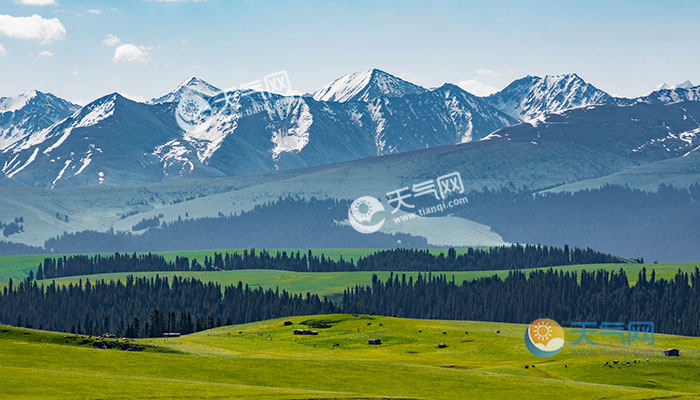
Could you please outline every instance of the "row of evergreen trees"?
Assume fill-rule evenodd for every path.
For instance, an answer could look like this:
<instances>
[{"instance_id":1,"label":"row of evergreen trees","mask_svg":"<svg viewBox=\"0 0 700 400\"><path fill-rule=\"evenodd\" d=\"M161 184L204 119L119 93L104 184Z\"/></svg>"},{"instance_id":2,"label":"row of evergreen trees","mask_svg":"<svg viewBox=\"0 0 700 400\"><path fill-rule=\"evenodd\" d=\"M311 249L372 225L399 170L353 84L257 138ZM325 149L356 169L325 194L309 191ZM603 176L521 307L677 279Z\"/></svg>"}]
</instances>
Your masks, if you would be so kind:
<instances>
[{"instance_id":1,"label":"row of evergreen trees","mask_svg":"<svg viewBox=\"0 0 700 400\"><path fill-rule=\"evenodd\" d=\"M176 256L174 261L168 260L163 255L153 253L141 254L116 253L112 255L77 255L45 258L38 266L36 272L32 272L30 276L39 280L70 276L125 272L199 271L209 271L255 269L267 269L284 270L300 272L318 272L355 271L356 267L352 261L345 261L342 256L335 260L322 254L318 256L313 254L310 249L308 253L277 251L274 255L264 250L249 249L239 253L223 253L215 252L211 257L205 256L202 264L195 258L191 259L185 256Z\"/></svg>"},{"instance_id":2,"label":"row of evergreen trees","mask_svg":"<svg viewBox=\"0 0 700 400\"><path fill-rule=\"evenodd\" d=\"M240 283L223 288L217 284L175 277L171 281L161 277L133 279L130 275L125 282L101 282L62 286L52 283L46 287L28 279L15 286L11 280L0 296L0 323L35 328L87 334L113 333L131 337L154 337L170 331L189 333L227 324L241 323L292 315L306 315L338 312L388 315L421 318L491 321L525 323L541 317L553 318L566 326L578 321L617 322L652 321L658 332L700 336L700 270L696 268L693 274L679 272L672 280L657 279L654 271L648 279L645 269L640 273L636 286L630 286L624 269L616 273L605 271L574 273L550 270L532 273L528 276L518 271L512 271L505 280L494 276L458 283L444 275L419 274L417 278L395 275L383 282L373 275L372 284L345 289L340 305L314 295L291 295L286 292L250 288Z\"/></svg>"},{"instance_id":3,"label":"row of evergreen trees","mask_svg":"<svg viewBox=\"0 0 700 400\"><path fill-rule=\"evenodd\" d=\"M373 254L359 258L356 265L359 270L431 271L514 269L544 267L562 265L603 263L619 263L624 262L621 258L607 254L600 253L589 248L585 249L575 248L571 250L567 244L562 248L538 245L517 245L480 249L469 248L466 253L458 255L454 248L450 248L446 255L442 253L435 255L426 250L414 249L395 249L379 251Z\"/></svg>"},{"instance_id":4,"label":"row of evergreen trees","mask_svg":"<svg viewBox=\"0 0 700 400\"><path fill-rule=\"evenodd\" d=\"M260 251L255 249L245 250L241 253L215 253L211 256L205 256L202 264L195 258L177 256L173 262L160 255L151 253L146 254L80 255L45 258L32 276L40 280L69 276L124 272L189 271L203 271L257 269L271 269L301 272L327 272L364 270L427 271L480 270L513 269L562 265L624 262L620 258L587 249L575 249L528 245L512 245L485 249L468 249L466 253L458 255L454 248L450 248L446 254L433 255L427 250L398 249L378 251L358 259L356 264L353 260L334 259L323 254L315 255L309 249L307 253L278 251L274 255L264 250Z\"/></svg>"},{"instance_id":5,"label":"row of evergreen trees","mask_svg":"<svg viewBox=\"0 0 700 400\"><path fill-rule=\"evenodd\" d=\"M223 288L219 284L203 282L199 280L173 277L171 281L166 278L134 278L130 276L123 282L109 282L102 281L92 284L87 280L75 285L60 286L52 283L45 287L27 279L16 285L11 280L0 296L0 323L26 327L92 335L107 333L130 337L157 337L166 332L189 333L224 325L243 323L285 316L331 313L336 311L336 306L326 300L322 300L316 295L296 295L272 290L254 289L240 283Z\"/></svg>"},{"instance_id":6,"label":"row of evergreen trees","mask_svg":"<svg viewBox=\"0 0 700 400\"><path fill-rule=\"evenodd\" d=\"M679 270L672 280L657 279L653 270L649 279L644 268L640 273L637 284L630 287L625 271L613 272L602 270L578 274L552 270L535 272L527 276L519 271L511 271L507 278L489 277L459 284L443 276L419 275L416 280L396 275L383 282L374 277L371 285L346 289L343 298L343 310L347 313L362 313L422 318L491 321L518 323L528 323L540 317L552 318L563 325L570 326L572 322L596 321L609 322L652 321L657 332L696 336L700 336L700 271L697 267L692 275Z\"/></svg>"}]
</instances>

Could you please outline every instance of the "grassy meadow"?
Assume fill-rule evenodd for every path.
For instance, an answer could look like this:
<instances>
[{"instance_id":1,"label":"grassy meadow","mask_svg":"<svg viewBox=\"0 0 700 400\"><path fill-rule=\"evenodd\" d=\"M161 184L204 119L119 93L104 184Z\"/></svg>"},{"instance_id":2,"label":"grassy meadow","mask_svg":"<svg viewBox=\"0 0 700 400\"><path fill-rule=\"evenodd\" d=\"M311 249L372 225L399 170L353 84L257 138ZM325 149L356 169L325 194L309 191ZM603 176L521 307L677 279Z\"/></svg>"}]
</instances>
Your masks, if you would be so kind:
<instances>
[{"instance_id":1,"label":"grassy meadow","mask_svg":"<svg viewBox=\"0 0 700 400\"><path fill-rule=\"evenodd\" d=\"M130 342L142 347L142 352L95 348L96 338L0 326L0 398L17 399L53 398L58 399L194 399L456 399L460 398L503 399L526 395L569 399L700 399L700 339L657 334L654 346L638 343L625 347L608 335L593 337L600 345L567 345L554 358L538 358L528 353L523 340L525 325L482 322L421 320L370 316L329 315L284 318L241 325L222 327L176 338L141 339ZM241 270L237 271L120 273L67 277L54 280L60 285L96 280L123 280L128 276L183 276L226 285L242 282L250 286L333 296L352 286L370 284L373 273L385 280L391 272L337 272L307 273L273 270ZM671 279L679 269L691 273L700 263L674 264L603 264L554 267L565 272L602 269L613 270L625 269L632 285L643 267L656 270L656 277ZM0 256L0 288L11 278L21 279L43 259L43 255ZM462 281L491 275L506 276L508 271L435 272ZM321 249L313 252L350 259L375 251L371 249ZM332 327L318 330L318 336L294 336L291 330L306 327L313 322L328 322ZM162 252L169 260L179 255L201 260L215 251ZM681 358L662 357L661 349L671 347L680 348ZM368 338L381 338L381 346L367 345ZM623 354L631 349L648 351L643 355ZM567 344L578 337L566 328ZM623 353L607 356L600 351ZM415 278L419 272L405 272ZM584 349L594 354L580 354Z\"/></svg>"},{"instance_id":2,"label":"grassy meadow","mask_svg":"<svg viewBox=\"0 0 700 400\"><path fill-rule=\"evenodd\" d=\"M69 335L0 327L0 391L2 398L15 399L51 398L60 399L119 399L142 398L156 399L223 398L251 399L506 399L518 396L577 399L699 399L700 339L656 334L655 345L637 344L622 346L610 337L595 337L600 345L567 345L553 358L538 358L528 352L523 341L524 325L477 322L421 320L366 316L329 315L308 317L293 317L219 328L177 338L136 340L139 344L153 346L142 352L106 350L66 343ZM650 349L651 354L643 356L577 355L575 350L582 349L617 351L628 349ZM292 329L306 328L309 320L330 323L330 328L318 329L318 336L294 336ZM666 347L677 347L682 351L679 358L662 357L661 349ZM367 345L368 338L382 339L382 346ZM578 336L566 329L567 344ZM283 327L283 321L291 321L293 325ZM437 348L438 343L447 344L447 348ZM604 364L617 361L613 368Z\"/></svg>"}]
</instances>

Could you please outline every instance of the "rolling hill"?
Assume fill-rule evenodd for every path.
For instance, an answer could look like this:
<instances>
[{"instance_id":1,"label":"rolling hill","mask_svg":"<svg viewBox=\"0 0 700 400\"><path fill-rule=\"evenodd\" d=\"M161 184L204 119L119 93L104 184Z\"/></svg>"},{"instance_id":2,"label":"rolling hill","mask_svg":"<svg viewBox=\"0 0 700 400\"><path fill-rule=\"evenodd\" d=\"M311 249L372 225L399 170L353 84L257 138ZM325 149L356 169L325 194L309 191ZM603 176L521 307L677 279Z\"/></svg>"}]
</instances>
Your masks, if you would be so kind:
<instances>
[{"instance_id":1,"label":"rolling hill","mask_svg":"<svg viewBox=\"0 0 700 400\"><path fill-rule=\"evenodd\" d=\"M700 388L693 375L700 349L696 338L657 335L654 346L621 346L614 337L599 336L601 345L568 345L552 359L537 358L527 351L522 338L525 325L458 321L417 320L371 316L329 315L324 316L286 318L243 325L223 327L177 338L132 341L133 345L156 346L146 351L102 350L91 344L101 339L73 339L74 335L0 327L0 358L4 379L4 393L11 398L133 398L148 393L150 398L195 397L199 398L332 399L449 399L471 397L486 399L508 398L517 389L519 393L573 399L622 397L631 399L670 398L697 399ZM574 352L578 349L597 352L599 346L607 351L650 351L648 355L584 355ZM314 336L294 336L292 329L305 329L316 323L331 325ZM673 360L660 355L663 347L681 348L681 357ZM367 346L368 338L382 339L382 346ZM570 343L578 335L566 329L566 340ZM438 343L445 343L447 348L437 348ZM290 321L293 325L283 326L283 321Z\"/></svg>"}]
</instances>

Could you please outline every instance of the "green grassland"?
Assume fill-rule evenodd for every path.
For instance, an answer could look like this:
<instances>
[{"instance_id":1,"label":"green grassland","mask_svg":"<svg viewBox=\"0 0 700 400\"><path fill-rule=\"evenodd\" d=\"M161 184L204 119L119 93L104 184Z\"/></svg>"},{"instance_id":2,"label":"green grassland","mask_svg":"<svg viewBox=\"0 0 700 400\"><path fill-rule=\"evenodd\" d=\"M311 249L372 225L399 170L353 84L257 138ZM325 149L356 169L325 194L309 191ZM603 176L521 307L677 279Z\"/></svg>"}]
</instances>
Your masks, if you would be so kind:
<instances>
[{"instance_id":1,"label":"green grassland","mask_svg":"<svg viewBox=\"0 0 700 400\"><path fill-rule=\"evenodd\" d=\"M330 295L343 292L344 288L369 284L373 274L377 274L380 279L387 279L391 273L386 271L372 272L365 271L353 272L324 272L304 273L275 270L237 270L235 271L220 271L208 272L204 271L188 272L153 272L119 273L76 276L54 279L58 285L76 284L80 281L84 282L87 278L93 283L99 280L112 281L121 280L123 283L128 275L133 275L137 277L168 276L177 276L200 279L205 282L217 282L223 286L235 285L240 281L254 289L258 287L285 290L291 293L313 293L321 295ZM580 273L583 269L590 271L600 269L616 271L622 268L626 270L631 284L635 283L642 268L647 267L649 277L652 268L656 270L657 278L671 279L679 269L689 272L693 271L700 263L686 263L682 264L659 264L655 265L627 264L605 264L568 266L554 267L558 270ZM497 271L463 271L433 272L433 274L443 274L450 278L454 277L457 282L495 275L505 277L510 272L505 270ZM417 277L418 272L396 272L410 276ZM524 269L523 272L530 273L539 269ZM51 282L46 280L38 282L46 284Z\"/></svg>"},{"instance_id":2,"label":"green grassland","mask_svg":"<svg viewBox=\"0 0 700 400\"><path fill-rule=\"evenodd\" d=\"M0 327L0 397L12 399L54 398L59 399L188 399L193 398L216 399L506 399L532 397L558 399L700 399L700 382L697 378L700 365L700 339L657 334L653 346L639 343L628 346L616 345L613 337L594 336L599 345L567 345L553 358L537 358L528 352L523 341L525 325L476 322L420 320L365 316L329 315L308 317L293 317L214 329L178 338L136 340L138 344L154 346L149 351L135 352L106 350L66 343L64 335L12 328ZM652 349L653 354L645 356L580 356L574 350L579 349ZM329 322L332 327L318 330L318 336L293 336L292 329L309 327L301 323L308 320ZM660 349L673 346L682 350L679 358L662 358ZM381 338L382 346L366 345L369 338ZM566 329L566 339L569 344L578 335ZM612 368L603 364L614 359L619 362ZM293 326L283 326L283 321L293 321ZM448 348L437 348L437 343L446 343Z\"/></svg>"}]
</instances>

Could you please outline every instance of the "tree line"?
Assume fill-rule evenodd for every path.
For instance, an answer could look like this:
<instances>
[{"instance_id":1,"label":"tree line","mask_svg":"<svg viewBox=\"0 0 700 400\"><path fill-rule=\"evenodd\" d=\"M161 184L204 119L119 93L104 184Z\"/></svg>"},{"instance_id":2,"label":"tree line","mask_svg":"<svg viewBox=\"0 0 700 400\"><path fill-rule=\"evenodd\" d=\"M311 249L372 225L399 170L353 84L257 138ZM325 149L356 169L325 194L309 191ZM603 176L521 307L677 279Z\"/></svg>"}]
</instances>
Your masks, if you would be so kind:
<instances>
[{"instance_id":1,"label":"tree line","mask_svg":"<svg viewBox=\"0 0 700 400\"><path fill-rule=\"evenodd\" d=\"M619 257L598 252L589 248L585 249L575 248L571 250L567 244L562 248L538 245L516 245L479 249L469 248L465 253L457 255L455 248L449 248L447 254L442 253L435 255L426 250L416 249L394 249L378 251L370 255L358 258L357 265L358 270L430 271L471 270L487 270L532 268L563 265L605 263L620 263L625 261Z\"/></svg>"},{"instance_id":2,"label":"tree line","mask_svg":"<svg viewBox=\"0 0 700 400\"><path fill-rule=\"evenodd\" d=\"M602 270L591 272L582 271L580 277L576 273L552 270L533 272L527 276L522 271L512 271L504 280L496 276L458 283L444 276L420 275L416 278L395 275L383 282L374 277L370 285L346 289L343 298L343 311L347 313L361 313L435 319L470 320L527 323L542 317L552 318L565 326L584 321L611 322L649 321L654 323L656 332L695 336L700 336L700 271L697 267L692 275L679 270L672 280L657 279L654 270L648 278L646 269L640 271L636 285L630 286L625 271L613 272Z\"/></svg>"},{"instance_id":3,"label":"tree line","mask_svg":"<svg viewBox=\"0 0 700 400\"><path fill-rule=\"evenodd\" d=\"M102 280L93 284L88 281L62 286L51 283L47 287L27 278L15 286L11 279L0 297L0 323L24 327L93 335L108 333L129 337L157 337L166 332L190 333L225 325L244 323L285 316L333 313L338 309L329 301L308 293L304 296L290 294L285 291L254 289L240 283L223 288L219 284L203 282L199 280L173 277L171 281L164 277L136 278L129 276L125 282L106 282Z\"/></svg>"},{"instance_id":4,"label":"tree line","mask_svg":"<svg viewBox=\"0 0 700 400\"><path fill-rule=\"evenodd\" d=\"M558 248L536 245L513 245L484 249L469 248L464 254L457 255L456 249L450 247L446 253L433 254L427 250L399 249L381 250L359 258L356 263L352 260L345 260L341 255L337 260L324 254L316 255L309 249L307 253L278 251L274 254L264 250L251 249L233 253L214 252L212 256L205 256L203 262L183 256L176 256L174 262L159 254L149 253L145 254L79 255L46 258L40 263L32 277L41 280L70 276L124 272L191 271L207 271L253 269L271 269L301 272L322 272L388 270L401 271L451 271L513 269L562 265L625 262L621 258L587 249Z\"/></svg>"},{"instance_id":5,"label":"tree line","mask_svg":"<svg viewBox=\"0 0 700 400\"><path fill-rule=\"evenodd\" d=\"M83 282L61 286L54 283L44 286L28 278L17 285L11 280L0 296L0 323L26 327L94 335L108 333L131 337L155 337L167 332L189 333L224 325L243 323L285 316L333 313L356 313L421 318L528 323L540 317L553 318L566 327L578 321L616 322L651 321L656 325L656 332L700 336L700 271L697 267L692 274L679 271L673 279L657 279L653 270L649 278L645 269L641 270L636 286L630 286L625 271L611 272L603 270L577 273L551 270L534 272L528 275L512 270L505 279L494 276L458 283L444 275L420 274L416 278L393 274L385 281L379 280L375 274L370 285L359 285L345 290L338 305L314 295L294 295L276 290L253 289L241 283L224 287L192 278L136 278L129 276L125 282Z\"/></svg>"}]
</instances>

